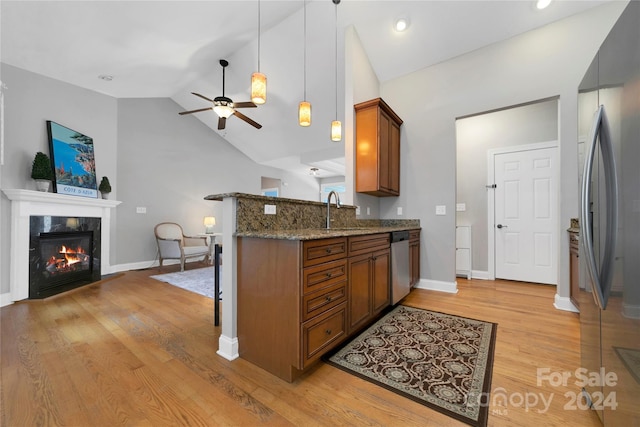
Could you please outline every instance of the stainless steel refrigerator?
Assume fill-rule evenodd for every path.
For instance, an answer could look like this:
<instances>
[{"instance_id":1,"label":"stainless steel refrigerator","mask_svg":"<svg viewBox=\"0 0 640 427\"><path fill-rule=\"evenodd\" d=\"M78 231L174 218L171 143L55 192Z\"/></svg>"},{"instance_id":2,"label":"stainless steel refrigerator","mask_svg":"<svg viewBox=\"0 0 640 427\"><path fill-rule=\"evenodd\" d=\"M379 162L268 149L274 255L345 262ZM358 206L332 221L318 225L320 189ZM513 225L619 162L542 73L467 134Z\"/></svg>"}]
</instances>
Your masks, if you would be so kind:
<instances>
[{"instance_id":1,"label":"stainless steel refrigerator","mask_svg":"<svg viewBox=\"0 0 640 427\"><path fill-rule=\"evenodd\" d=\"M605 426L640 426L640 2L631 0L598 51L579 88L578 100L581 171L580 254L580 289L578 299L581 329L581 366L577 368L574 378L577 384L583 388L583 395L578 397L576 408L588 406L597 411Z\"/></svg>"}]
</instances>

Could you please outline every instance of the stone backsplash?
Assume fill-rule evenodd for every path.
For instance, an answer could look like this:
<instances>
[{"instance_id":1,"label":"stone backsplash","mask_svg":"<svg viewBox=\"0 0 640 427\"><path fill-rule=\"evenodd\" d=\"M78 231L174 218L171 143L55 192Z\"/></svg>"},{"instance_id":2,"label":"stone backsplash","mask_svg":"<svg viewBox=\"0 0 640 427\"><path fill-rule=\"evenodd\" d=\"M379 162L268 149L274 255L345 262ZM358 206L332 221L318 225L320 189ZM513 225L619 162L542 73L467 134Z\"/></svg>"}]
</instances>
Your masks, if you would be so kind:
<instances>
[{"instance_id":1,"label":"stone backsplash","mask_svg":"<svg viewBox=\"0 0 640 427\"><path fill-rule=\"evenodd\" d=\"M236 231L240 233L282 230L309 229L326 228L327 207L325 203L302 200L263 196L241 193L226 193L204 197L208 200L221 200L227 197L234 197L236 201L236 214L237 218ZM419 227L419 220L357 220L356 215L356 206L342 205L339 210L333 203L331 209L331 228L356 227L390 227L407 225ZM268 215L264 213L266 204L276 206L276 215Z\"/></svg>"}]
</instances>

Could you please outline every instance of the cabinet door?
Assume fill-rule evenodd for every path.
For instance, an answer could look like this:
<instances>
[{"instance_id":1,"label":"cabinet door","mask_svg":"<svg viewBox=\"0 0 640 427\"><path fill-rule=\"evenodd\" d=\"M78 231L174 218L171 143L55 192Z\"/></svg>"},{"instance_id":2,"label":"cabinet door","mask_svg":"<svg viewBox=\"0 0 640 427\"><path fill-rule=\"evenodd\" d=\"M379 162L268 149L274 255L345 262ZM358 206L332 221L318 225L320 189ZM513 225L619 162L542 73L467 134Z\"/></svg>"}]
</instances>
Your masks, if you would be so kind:
<instances>
[{"instance_id":1,"label":"cabinet door","mask_svg":"<svg viewBox=\"0 0 640 427\"><path fill-rule=\"evenodd\" d=\"M373 273L372 282L372 315L375 315L385 308L390 304L390 252L389 248L384 250L373 253L371 260Z\"/></svg>"},{"instance_id":2,"label":"cabinet door","mask_svg":"<svg viewBox=\"0 0 640 427\"><path fill-rule=\"evenodd\" d=\"M400 126L392 120L389 120L389 140L388 163L389 184L388 189L393 193L399 195L400 189Z\"/></svg>"},{"instance_id":3,"label":"cabinet door","mask_svg":"<svg viewBox=\"0 0 640 427\"><path fill-rule=\"evenodd\" d=\"M378 157L379 179L379 186L384 189L391 189L391 184L392 178L390 174L390 164L391 160L389 155L390 151L390 136L391 121L388 115L383 111L379 109L379 122L378 126L379 138Z\"/></svg>"},{"instance_id":4,"label":"cabinet door","mask_svg":"<svg viewBox=\"0 0 640 427\"><path fill-rule=\"evenodd\" d=\"M371 307L371 292L370 287L371 281L370 254L365 254L354 257L350 257L348 262L349 280L348 302L349 324L349 332L353 331L366 322L372 316Z\"/></svg>"},{"instance_id":5,"label":"cabinet door","mask_svg":"<svg viewBox=\"0 0 640 427\"><path fill-rule=\"evenodd\" d=\"M413 286L419 281L420 275L420 244L419 240L415 241L410 241L409 245L410 255L409 261L410 261L411 282L411 286Z\"/></svg>"}]
</instances>

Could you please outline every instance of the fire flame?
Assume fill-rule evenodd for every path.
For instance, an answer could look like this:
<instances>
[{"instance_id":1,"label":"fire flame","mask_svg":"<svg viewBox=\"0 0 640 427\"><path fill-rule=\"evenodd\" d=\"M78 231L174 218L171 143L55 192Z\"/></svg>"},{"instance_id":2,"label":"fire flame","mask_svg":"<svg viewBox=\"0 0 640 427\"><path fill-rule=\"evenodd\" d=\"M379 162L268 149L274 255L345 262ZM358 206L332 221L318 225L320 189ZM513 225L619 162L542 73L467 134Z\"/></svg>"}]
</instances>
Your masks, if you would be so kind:
<instances>
[{"instance_id":1,"label":"fire flame","mask_svg":"<svg viewBox=\"0 0 640 427\"><path fill-rule=\"evenodd\" d=\"M66 271L72 269L73 265L84 261L87 259L85 250L79 246L76 250L63 245L58 252L62 256L58 257L52 255L47 262L47 268L50 272L57 271Z\"/></svg>"}]
</instances>

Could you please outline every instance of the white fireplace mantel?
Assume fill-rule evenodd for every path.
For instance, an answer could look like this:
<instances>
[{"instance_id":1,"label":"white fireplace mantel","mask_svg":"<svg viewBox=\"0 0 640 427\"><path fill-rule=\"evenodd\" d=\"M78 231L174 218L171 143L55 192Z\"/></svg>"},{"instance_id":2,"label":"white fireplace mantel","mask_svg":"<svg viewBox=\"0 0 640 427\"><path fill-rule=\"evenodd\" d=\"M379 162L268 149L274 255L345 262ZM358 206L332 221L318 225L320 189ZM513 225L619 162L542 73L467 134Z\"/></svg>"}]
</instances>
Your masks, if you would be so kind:
<instances>
[{"instance_id":1,"label":"white fireplace mantel","mask_svg":"<svg viewBox=\"0 0 640 427\"><path fill-rule=\"evenodd\" d=\"M17 301L27 299L29 295L29 238L30 216L60 216L101 218L101 274L110 274L110 226L111 210L122 202L114 200L88 198L44 192L20 189L3 189L4 194L11 200L11 235L10 268L10 279L11 301Z\"/></svg>"}]
</instances>

